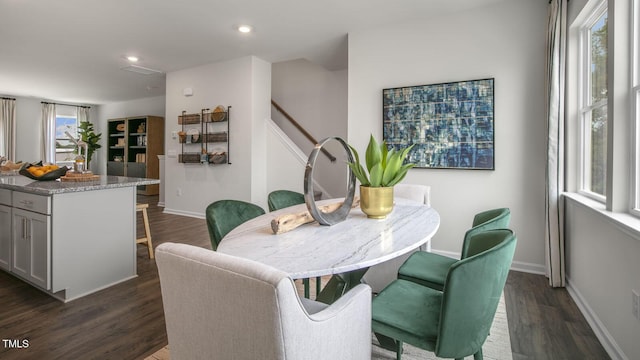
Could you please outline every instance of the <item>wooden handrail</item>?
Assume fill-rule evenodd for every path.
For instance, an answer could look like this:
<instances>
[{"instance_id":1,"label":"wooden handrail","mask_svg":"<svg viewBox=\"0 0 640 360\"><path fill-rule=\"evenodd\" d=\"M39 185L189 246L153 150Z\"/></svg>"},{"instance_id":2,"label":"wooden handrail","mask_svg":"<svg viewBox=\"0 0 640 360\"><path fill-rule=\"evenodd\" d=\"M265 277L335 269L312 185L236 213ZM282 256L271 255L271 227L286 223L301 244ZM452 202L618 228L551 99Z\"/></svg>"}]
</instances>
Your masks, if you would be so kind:
<instances>
[{"instance_id":1,"label":"wooden handrail","mask_svg":"<svg viewBox=\"0 0 640 360\"><path fill-rule=\"evenodd\" d=\"M314 144L318 144L318 141L305 129L290 115L278 104L272 99L271 104L282 114L283 114L286 119L295 127L310 141ZM336 162L336 157L334 156L324 148L320 150L329 158L331 162Z\"/></svg>"}]
</instances>

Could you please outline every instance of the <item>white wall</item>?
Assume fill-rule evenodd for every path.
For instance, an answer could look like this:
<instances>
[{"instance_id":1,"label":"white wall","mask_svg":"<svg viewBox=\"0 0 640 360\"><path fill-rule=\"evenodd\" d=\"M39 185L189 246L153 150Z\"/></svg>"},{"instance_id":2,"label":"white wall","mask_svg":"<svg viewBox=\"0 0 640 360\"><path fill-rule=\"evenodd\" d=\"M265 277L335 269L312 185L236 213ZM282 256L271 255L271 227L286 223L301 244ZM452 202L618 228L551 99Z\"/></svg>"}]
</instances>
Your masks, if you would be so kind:
<instances>
[{"instance_id":1,"label":"white wall","mask_svg":"<svg viewBox=\"0 0 640 360\"><path fill-rule=\"evenodd\" d=\"M629 233L605 216L572 200L567 200L565 222L566 268L568 287L572 296L613 359L636 359L640 359L640 321L632 316L632 289L640 294L640 263L638 259L640 252L640 238Z\"/></svg>"},{"instance_id":2,"label":"white wall","mask_svg":"<svg viewBox=\"0 0 640 360\"><path fill-rule=\"evenodd\" d=\"M470 227L474 213L496 207L509 207L512 212L512 228L516 231L519 241L514 260L514 267L542 273L544 261L544 171L545 167L544 132L544 98L545 34L547 7L547 1L506 1L493 6L415 23L403 24L349 34L348 142L364 152L370 132L382 139L382 89L386 88L495 77L495 171L412 169L404 182L426 184L431 186L432 205L441 215L441 226L434 238L433 249L459 254L464 232Z\"/></svg>"},{"instance_id":3,"label":"white wall","mask_svg":"<svg viewBox=\"0 0 640 360\"><path fill-rule=\"evenodd\" d=\"M97 106L97 118L92 119L96 133L102 133L101 143L102 147L97 151L92 160L92 168L94 172L106 174L106 160L107 152L105 148L107 145L108 121L109 119L149 115L163 117L166 123L165 106L166 96L153 97L133 100L132 101L118 102Z\"/></svg>"},{"instance_id":4,"label":"white wall","mask_svg":"<svg viewBox=\"0 0 640 360\"><path fill-rule=\"evenodd\" d=\"M206 206L216 200L228 198L253 202L266 208L266 140L264 119L269 117L270 81L270 64L254 57L247 57L239 59L200 66L167 74L166 114L165 203L165 212L203 217ZM178 163L177 155L183 151L177 139L172 138L172 133L182 130L177 120L183 110L189 113L198 113L204 108L214 109L217 105L232 106L230 113L229 156L232 165L207 165ZM193 96L187 97L183 95L183 88L193 88Z\"/></svg>"},{"instance_id":5,"label":"white wall","mask_svg":"<svg viewBox=\"0 0 640 360\"><path fill-rule=\"evenodd\" d=\"M304 178L305 166L308 156L287 141L287 135L283 132L281 128L272 121L267 120L267 164L269 165L267 169L267 193L272 191L284 189L304 193Z\"/></svg>"},{"instance_id":6,"label":"white wall","mask_svg":"<svg viewBox=\"0 0 640 360\"><path fill-rule=\"evenodd\" d=\"M251 57L251 110L250 127L245 129L250 137L251 159L251 192L250 201L255 204L261 205L266 211L267 207L267 152L266 119L270 118L271 78L271 63L267 62L255 57Z\"/></svg>"},{"instance_id":7,"label":"white wall","mask_svg":"<svg viewBox=\"0 0 640 360\"><path fill-rule=\"evenodd\" d=\"M347 70L329 71L320 66L303 59L288 61L272 64L272 98L318 141L328 137L338 136L347 139ZM340 157L333 165L324 159L324 155L320 156L314 176L318 183L322 185L326 193L324 197L339 197L344 196L346 189L346 178L344 161L341 156L344 151L333 144L328 144L333 156ZM272 107L272 118L304 153L308 156L315 146L279 112ZM303 174L299 181L303 182Z\"/></svg>"}]
</instances>

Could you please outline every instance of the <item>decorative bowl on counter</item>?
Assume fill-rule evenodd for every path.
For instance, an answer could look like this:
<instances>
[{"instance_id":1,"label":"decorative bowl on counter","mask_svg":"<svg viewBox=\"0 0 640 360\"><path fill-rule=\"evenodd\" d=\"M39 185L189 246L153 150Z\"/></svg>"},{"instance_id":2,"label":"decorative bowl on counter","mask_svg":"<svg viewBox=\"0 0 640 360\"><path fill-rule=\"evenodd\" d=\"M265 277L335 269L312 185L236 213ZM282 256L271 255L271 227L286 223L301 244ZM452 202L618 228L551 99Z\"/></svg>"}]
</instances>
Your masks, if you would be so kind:
<instances>
[{"instance_id":1,"label":"decorative bowl on counter","mask_svg":"<svg viewBox=\"0 0 640 360\"><path fill-rule=\"evenodd\" d=\"M51 165L28 165L21 168L19 172L22 175L38 181L48 181L55 180L66 174L69 169L65 166L59 167L55 166L55 168ZM39 174L42 172L42 175Z\"/></svg>"},{"instance_id":2,"label":"decorative bowl on counter","mask_svg":"<svg viewBox=\"0 0 640 360\"><path fill-rule=\"evenodd\" d=\"M20 168L24 166L25 165L21 162L16 163L10 160L6 160L6 161L3 160L0 164L0 175L2 176L13 175L18 175Z\"/></svg>"}]
</instances>

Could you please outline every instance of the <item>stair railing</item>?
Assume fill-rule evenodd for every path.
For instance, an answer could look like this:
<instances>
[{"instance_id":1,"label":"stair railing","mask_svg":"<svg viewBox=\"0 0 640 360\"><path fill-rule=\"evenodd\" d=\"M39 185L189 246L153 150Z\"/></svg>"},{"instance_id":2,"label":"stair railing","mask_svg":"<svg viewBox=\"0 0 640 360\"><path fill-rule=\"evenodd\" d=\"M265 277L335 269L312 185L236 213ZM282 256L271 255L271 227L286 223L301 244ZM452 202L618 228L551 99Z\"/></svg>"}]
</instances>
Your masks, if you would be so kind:
<instances>
[{"instance_id":1,"label":"stair railing","mask_svg":"<svg viewBox=\"0 0 640 360\"><path fill-rule=\"evenodd\" d=\"M272 99L271 103L275 108L279 112L297 129L313 144L318 144L318 141L305 129L290 115L278 104ZM333 156L329 151L322 147L321 152L328 157L331 162L335 162L337 157Z\"/></svg>"}]
</instances>

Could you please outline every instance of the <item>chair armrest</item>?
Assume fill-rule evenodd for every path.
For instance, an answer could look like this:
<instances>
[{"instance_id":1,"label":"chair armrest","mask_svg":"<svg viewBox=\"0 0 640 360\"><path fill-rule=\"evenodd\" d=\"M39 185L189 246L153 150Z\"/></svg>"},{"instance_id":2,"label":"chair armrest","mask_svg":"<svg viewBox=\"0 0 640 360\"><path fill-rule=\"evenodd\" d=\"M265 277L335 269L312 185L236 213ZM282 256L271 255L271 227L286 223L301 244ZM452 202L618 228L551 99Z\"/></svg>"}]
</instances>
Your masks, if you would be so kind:
<instances>
[{"instance_id":1,"label":"chair armrest","mask_svg":"<svg viewBox=\"0 0 640 360\"><path fill-rule=\"evenodd\" d=\"M323 359L371 360L371 288L365 284L359 284L345 294L334 303L319 311L312 314L303 309L295 314L288 312L283 312L284 321L288 326L284 326L283 343L287 359L306 359L310 358Z\"/></svg>"}]
</instances>

